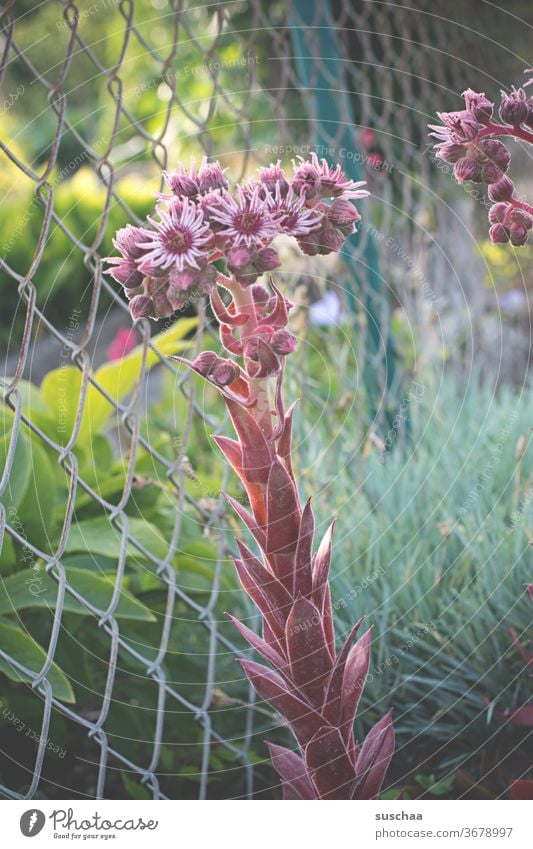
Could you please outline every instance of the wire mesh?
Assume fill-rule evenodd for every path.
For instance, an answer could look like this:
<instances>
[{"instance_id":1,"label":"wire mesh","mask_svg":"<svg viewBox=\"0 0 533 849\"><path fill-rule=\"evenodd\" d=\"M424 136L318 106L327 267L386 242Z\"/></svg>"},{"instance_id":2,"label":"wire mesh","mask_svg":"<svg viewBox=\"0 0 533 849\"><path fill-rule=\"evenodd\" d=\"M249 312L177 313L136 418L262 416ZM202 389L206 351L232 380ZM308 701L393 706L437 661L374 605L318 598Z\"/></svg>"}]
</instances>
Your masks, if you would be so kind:
<instances>
[{"instance_id":1,"label":"wire mesh","mask_svg":"<svg viewBox=\"0 0 533 849\"><path fill-rule=\"evenodd\" d=\"M8 491L21 433L47 447L64 473L68 491L62 509L62 530L52 552L41 549L25 535L0 504L0 536L14 541L43 566L44 579L56 588L45 652L38 670L0 645L0 659L30 683L39 712L38 741L23 789L2 782L0 791L9 798L31 798L42 792L52 718L58 713L79 726L98 751L97 759L82 750L79 761L96 768L96 780L82 779L82 793L100 798L117 792L114 775L122 770L138 778L155 799L168 798L164 777L172 768L161 759L169 724L191 716L201 732L194 744L194 792L202 799L209 796L213 750L225 749L244 772L241 795L253 796L256 767L250 748L258 720L251 691L243 701L240 733L231 737L218 729L213 709L220 692L219 657L241 652L220 625L217 609L228 542L222 529L223 501L190 496L186 489L186 455L193 428L202 420L210 430L213 424L194 395L194 384L153 346L147 321L139 324L144 356L128 400L118 400L95 377L93 365L101 358L100 333L109 316L127 312L126 303L102 275L102 260L118 215L124 223L142 221L130 184L144 167L157 189L161 171L185 153L216 155L238 180L257 164L316 149L308 140L319 119L311 101L316 73L328 77L328 58L313 52L309 82L302 82L290 37L292 28L303 27L296 3L224 2L211 5L103 0L90 3L48 2L47 36L55 41L45 63L28 42L25 24L42 9L31 4L7 2L0 9L2 59L0 77L12 114L38 135L39 155L28 157L17 137L2 140L1 149L23 185L31 184L30 220L23 217L15 226L16 242L27 240L31 225L40 220L29 263L11 262L4 247L0 270L17 292L12 315L24 313L23 328L13 330L8 347L9 376L2 381L4 404L13 412L12 424L0 486L0 495ZM413 315L427 303L428 241L420 244L420 233L432 229L412 225L429 212L419 184L431 181L431 165L420 129L431 116L436 86L461 91L460 71L445 57L425 48L413 60L412 45L430 45L436 17L389 3L336 2L325 8L342 63L342 79L330 79L328 95L354 108L350 145L345 144L346 125L320 127L327 140L328 158L357 160L380 200L380 220L366 226L350 257L350 272L363 303L368 284L368 267L357 262L372 235L381 249L383 291L379 301L381 337L380 362L387 339L391 291L400 286ZM81 604L107 639L107 670L98 699L78 708L57 697L51 675L69 597ZM81 493L97 506L120 538L111 599L105 608L96 606L73 586L64 552L76 521L76 502ZM79 441L88 394L94 388L115 410L127 464L122 493L114 502L80 472ZM26 410L23 382L40 374L42 345L55 339L52 356L77 368L80 377L71 429L63 442L53 439ZM174 505L174 522L161 557L136 536L127 507L135 495L135 461L141 449L164 468ZM131 549L140 552L166 593L155 655L127 637L116 613L129 574ZM147 738L142 761L128 755L115 734L109 739L108 723L117 681L126 672L152 682L154 705L147 713ZM156 424L147 439L141 424L151 402L147 392L149 351L156 356L186 402L186 414L180 423L179 450L171 461L158 449ZM180 548L185 504L217 541L218 554L208 595L201 602L181 585L172 560ZM169 640L178 604L192 629L200 627L208 634L201 698L190 699L185 688L168 677ZM51 238L61 238L67 267L56 274L77 275L82 281L76 333L68 332L68 314L40 294ZM59 201L63 183L83 168L92 170L99 186L90 229L77 228ZM77 104L85 87L100 92L93 111L84 113ZM159 110L143 114L143 95L157 89ZM365 351L365 310L362 310L358 351ZM12 95L18 77L31 95ZM400 110L416 96L420 111ZM208 323L202 312L196 347ZM381 248L384 233L396 247ZM112 47L99 43L103 28ZM380 393L385 392L386 374L380 375ZM422 176L413 178L414 161ZM312 24L305 35L313 39Z\"/></svg>"}]
</instances>

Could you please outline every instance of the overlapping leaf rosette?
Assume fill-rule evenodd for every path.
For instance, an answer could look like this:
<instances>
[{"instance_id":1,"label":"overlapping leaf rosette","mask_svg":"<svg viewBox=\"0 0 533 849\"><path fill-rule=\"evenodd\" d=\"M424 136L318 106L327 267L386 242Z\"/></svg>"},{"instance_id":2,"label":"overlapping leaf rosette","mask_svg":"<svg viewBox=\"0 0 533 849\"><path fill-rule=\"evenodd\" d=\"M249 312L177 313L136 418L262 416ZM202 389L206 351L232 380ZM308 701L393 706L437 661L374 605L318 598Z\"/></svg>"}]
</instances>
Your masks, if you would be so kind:
<instances>
[{"instance_id":1,"label":"overlapping leaf rosette","mask_svg":"<svg viewBox=\"0 0 533 849\"><path fill-rule=\"evenodd\" d=\"M374 726L360 746L354 738L354 720L369 668L370 629L356 640L361 621L354 626L341 649L336 649L329 581L333 524L329 527L319 545L315 547L315 524L310 501L302 506L292 468L291 430L294 404L286 410L282 389L285 357L295 350L296 339L288 327L291 304L272 280L258 282L260 276L281 264L273 241L279 234L294 236L303 252L312 255L338 251L361 217L352 201L367 194L362 185L346 179L341 170L313 157L293 163L293 172L289 177L277 162L260 171L258 178L237 187L232 194L219 164L203 161L199 168L184 169L165 175L170 193L159 196L158 219L149 219L153 229L129 227L118 233L115 242L123 257L113 260L112 275L126 288L133 316L166 316L192 298L207 294L219 323L220 340L227 357L206 350L193 361L177 358L218 388L224 399L237 437L215 436L216 444L241 480L249 499L249 511L228 495L227 499L256 542L256 554L239 539L235 564L241 584L262 615L262 635L230 616L238 631L269 665L243 659L242 667L258 693L283 717L297 740L298 751L270 744L271 759L282 780L285 799L368 799L377 797L395 746L390 712Z\"/></svg>"},{"instance_id":2,"label":"overlapping leaf rosette","mask_svg":"<svg viewBox=\"0 0 533 849\"><path fill-rule=\"evenodd\" d=\"M531 78L524 87L501 93L501 99L498 112L499 120L494 117L495 104L483 94L469 89L464 92L465 109L454 112L438 112L442 125L430 125L431 133L438 141L435 147L437 157L454 165L454 175L458 182L484 183L488 185L488 196L493 205L489 208L490 238L493 244L510 243L514 246L523 246L527 241L533 226L533 206L517 196L515 185L507 173L511 160L511 155L501 138L509 137L533 145L533 97L527 95L525 89L533 80Z\"/></svg>"}]
</instances>

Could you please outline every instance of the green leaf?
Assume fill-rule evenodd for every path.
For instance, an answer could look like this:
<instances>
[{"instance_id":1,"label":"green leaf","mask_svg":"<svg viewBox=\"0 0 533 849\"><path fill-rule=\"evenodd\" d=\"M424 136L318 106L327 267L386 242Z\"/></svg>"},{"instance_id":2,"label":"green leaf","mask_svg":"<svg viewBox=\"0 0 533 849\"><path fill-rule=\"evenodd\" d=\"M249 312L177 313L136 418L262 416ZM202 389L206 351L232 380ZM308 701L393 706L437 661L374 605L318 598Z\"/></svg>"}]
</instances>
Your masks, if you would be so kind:
<instances>
[{"instance_id":1,"label":"green leaf","mask_svg":"<svg viewBox=\"0 0 533 849\"><path fill-rule=\"evenodd\" d=\"M66 552L88 552L92 554L100 554L109 557L119 558L121 549L121 534L110 522L105 516L72 523L66 547ZM154 525L142 519L130 518L128 524L130 537L133 537L156 557L160 559L164 558L167 552L167 544L160 532ZM142 553L129 541L127 548L128 555L138 559L143 557Z\"/></svg>"},{"instance_id":2,"label":"green leaf","mask_svg":"<svg viewBox=\"0 0 533 849\"><path fill-rule=\"evenodd\" d=\"M44 663L46 654L42 647L31 637L20 628L4 622L0 622L0 644L2 651L32 671L38 674ZM75 695L69 680L57 664L53 663L46 677L53 687L53 694L58 700L70 703L75 702ZM31 682L31 676L26 675L3 659L0 659L0 670L11 680L15 682Z\"/></svg>"},{"instance_id":3,"label":"green leaf","mask_svg":"<svg viewBox=\"0 0 533 849\"><path fill-rule=\"evenodd\" d=\"M30 480L31 470L28 441L22 432L19 432L12 466L10 472L7 486L0 498L0 502L5 506L7 514L7 520L9 524L13 524L10 512L18 519L18 508L24 497ZM11 435L5 435L0 440L0 475L4 470L11 440Z\"/></svg>"},{"instance_id":4,"label":"green leaf","mask_svg":"<svg viewBox=\"0 0 533 849\"><path fill-rule=\"evenodd\" d=\"M40 573L33 569L25 570L0 581L0 615L24 609L37 608L55 609L58 584L40 568ZM94 573L82 568L69 567L65 561L68 584L89 602L100 610L105 611L111 600L114 587L114 574ZM120 595L120 599L114 615L118 618L147 621L157 621L151 611L123 587ZM81 615L92 615L87 608L66 592L63 606L63 610Z\"/></svg>"},{"instance_id":5,"label":"green leaf","mask_svg":"<svg viewBox=\"0 0 533 849\"><path fill-rule=\"evenodd\" d=\"M52 483L54 479L54 471L51 463L44 449L36 441L31 440L29 444L29 460L31 471L31 477L18 511L25 539L41 550L49 547L53 523L53 515L55 500L55 489Z\"/></svg>"},{"instance_id":6,"label":"green leaf","mask_svg":"<svg viewBox=\"0 0 533 849\"><path fill-rule=\"evenodd\" d=\"M66 444L71 434L76 418L76 413L79 402L82 375L80 370L74 367L64 365L47 373L42 381L41 388L42 397L46 405L50 423L48 433L58 444Z\"/></svg>"},{"instance_id":7,"label":"green leaf","mask_svg":"<svg viewBox=\"0 0 533 849\"><path fill-rule=\"evenodd\" d=\"M129 798L132 799L136 799L147 800L153 797L146 787L139 782L131 778L123 771L121 772L123 784Z\"/></svg>"},{"instance_id":8,"label":"green leaf","mask_svg":"<svg viewBox=\"0 0 533 849\"><path fill-rule=\"evenodd\" d=\"M64 366L49 372L44 378L41 385L41 395L49 417L52 421L53 438L60 443L64 443L68 440L75 422L77 409L79 404L82 375L80 370L74 367ZM98 384L118 404L133 388L140 377L143 358L143 348L140 344L122 359L105 363L96 372L94 376ZM170 328L154 337L151 342L156 351L149 349L146 358L146 370L149 370L161 360L157 352L162 355L180 353L190 344L182 339L197 326L198 319L194 317L179 320L173 323ZM99 432L115 409L99 389L88 383L79 436L81 443L90 440L91 435Z\"/></svg>"}]
</instances>

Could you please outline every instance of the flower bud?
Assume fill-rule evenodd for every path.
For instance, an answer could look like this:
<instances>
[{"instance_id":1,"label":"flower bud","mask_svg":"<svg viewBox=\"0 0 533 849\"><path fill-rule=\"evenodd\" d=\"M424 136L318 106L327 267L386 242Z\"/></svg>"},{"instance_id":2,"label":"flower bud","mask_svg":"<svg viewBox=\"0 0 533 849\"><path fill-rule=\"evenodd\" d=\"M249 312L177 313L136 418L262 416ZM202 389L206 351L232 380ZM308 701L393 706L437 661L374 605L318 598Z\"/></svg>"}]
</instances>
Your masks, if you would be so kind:
<instances>
[{"instance_id":1,"label":"flower bud","mask_svg":"<svg viewBox=\"0 0 533 849\"><path fill-rule=\"evenodd\" d=\"M258 250L253 261L253 264L256 269L261 272L269 271L274 269L280 267L281 263L278 252L274 248L268 247Z\"/></svg>"},{"instance_id":2,"label":"flower bud","mask_svg":"<svg viewBox=\"0 0 533 849\"><path fill-rule=\"evenodd\" d=\"M480 167L478 163L475 159L469 156L465 156L457 161L454 166L454 176L459 183L463 183L469 181L476 181L480 175Z\"/></svg>"},{"instance_id":3,"label":"flower bud","mask_svg":"<svg viewBox=\"0 0 533 849\"><path fill-rule=\"evenodd\" d=\"M275 353L281 356L286 356L291 353L294 352L297 346L297 341L295 336L291 332L281 329L273 333L270 340L270 344Z\"/></svg>"},{"instance_id":4,"label":"flower bud","mask_svg":"<svg viewBox=\"0 0 533 849\"><path fill-rule=\"evenodd\" d=\"M326 227L319 232L319 253L324 255L333 252L338 252L342 247L346 239L345 235L337 228Z\"/></svg>"},{"instance_id":5,"label":"flower bud","mask_svg":"<svg viewBox=\"0 0 533 849\"><path fill-rule=\"evenodd\" d=\"M200 276L200 272L195 269L185 267L181 272L175 269L170 272L169 277L169 281L171 286L181 292L187 291L196 285Z\"/></svg>"},{"instance_id":6,"label":"flower bud","mask_svg":"<svg viewBox=\"0 0 533 849\"><path fill-rule=\"evenodd\" d=\"M135 261L128 259L124 259L119 261L105 272L110 274L116 282L128 289L133 289L141 286L145 275L139 269Z\"/></svg>"},{"instance_id":7,"label":"flower bud","mask_svg":"<svg viewBox=\"0 0 533 849\"><path fill-rule=\"evenodd\" d=\"M161 289L152 295L153 315L157 318L165 318L171 316L175 309L168 299L167 295L168 287L161 288Z\"/></svg>"},{"instance_id":8,"label":"flower bud","mask_svg":"<svg viewBox=\"0 0 533 849\"><path fill-rule=\"evenodd\" d=\"M352 225L361 218L359 213L354 204L347 200L340 199L336 199L327 207L326 214L327 219L336 227L346 227Z\"/></svg>"},{"instance_id":9,"label":"flower bud","mask_svg":"<svg viewBox=\"0 0 533 849\"><path fill-rule=\"evenodd\" d=\"M207 376L211 374L217 363L220 359L214 351L204 351L197 356L193 363L194 368L203 376Z\"/></svg>"},{"instance_id":10,"label":"flower bud","mask_svg":"<svg viewBox=\"0 0 533 849\"><path fill-rule=\"evenodd\" d=\"M523 90L514 91L509 94L502 92L501 104L499 111L500 117L503 122L514 126L518 126L524 122L528 116L528 108Z\"/></svg>"},{"instance_id":11,"label":"flower bud","mask_svg":"<svg viewBox=\"0 0 533 849\"><path fill-rule=\"evenodd\" d=\"M499 167L495 163L491 162L487 162L482 168L482 181L488 184L496 183L503 175L503 173Z\"/></svg>"},{"instance_id":12,"label":"flower bud","mask_svg":"<svg viewBox=\"0 0 533 849\"><path fill-rule=\"evenodd\" d=\"M251 292L254 303L260 307L264 307L270 299L270 295L267 289L263 285L259 284L254 284L251 289Z\"/></svg>"},{"instance_id":13,"label":"flower bud","mask_svg":"<svg viewBox=\"0 0 533 849\"><path fill-rule=\"evenodd\" d=\"M488 123L492 116L494 105L485 95L484 93L476 93L471 89L467 89L463 94L467 110L473 113L473 114L478 121L482 123Z\"/></svg>"},{"instance_id":14,"label":"flower bud","mask_svg":"<svg viewBox=\"0 0 533 849\"><path fill-rule=\"evenodd\" d=\"M276 164L272 163L267 167L260 169L259 176L260 182L265 185L265 188L274 196L277 190L283 199L289 194L290 186L280 166L280 159Z\"/></svg>"},{"instance_id":15,"label":"flower bud","mask_svg":"<svg viewBox=\"0 0 533 849\"><path fill-rule=\"evenodd\" d=\"M126 227L119 229L113 239L113 244L117 250L121 252L125 258L132 259L138 259L143 255L144 249L139 247L137 243L144 240L146 234L139 228L128 224Z\"/></svg>"},{"instance_id":16,"label":"flower bud","mask_svg":"<svg viewBox=\"0 0 533 849\"><path fill-rule=\"evenodd\" d=\"M228 182L218 161L211 163L204 161L200 167L198 174L198 185L200 193L204 193L218 189L227 188Z\"/></svg>"},{"instance_id":17,"label":"flower bud","mask_svg":"<svg viewBox=\"0 0 533 849\"><path fill-rule=\"evenodd\" d=\"M491 201L495 202L504 201L508 201L512 198L514 191L514 183L505 175L498 179L498 181L488 186L488 195Z\"/></svg>"},{"instance_id":18,"label":"flower bud","mask_svg":"<svg viewBox=\"0 0 533 849\"><path fill-rule=\"evenodd\" d=\"M509 223L514 224L519 224L526 228L527 230L532 228L533 222L533 217L525 210L518 207L511 209L508 213L507 218Z\"/></svg>"},{"instance_id":19,"label":"flower bud","mask_svg":"<svg viewBox=\"0 0 533 849\"><path fill-rule=\"evenodd\" d=\"M508 207L508 205L504 202L500 202L495 204L490 208L488 216L490 224L503 223Z\"/></svg>"},{"instance_id":20,"label":"flower bud","mask_svg":"<svg viewBox=\"0 0 533 849\"><path fill-rule=\"evenodd\" d=\"M509 233L507 229L500 223L496 223L491 226L489 230L489 234L490 238L492 244L503 244L509 242Z\"/></svg>"},{"instance_id":21,"label":"flower bud","mask_svg":"<svg viewBox=\"0 0 533 849\"><path fill-rule=\"evenodd\" d=\"M487 160L495 165L503 172L507 170L510 164L511 156L505 145L501 142L495 139L485 139L479 144L478 149Z\"/></svg>"},{"instance_id":22,"label":"flower bud","mask_svg":"<svg viewBox=\"0 0 533 849\"><path fill-rule=\"evenodd\" d=\"M319 244L320 240L319 235L319 231L315 231L307 234L302 238L297 240L298 245L303 254L310 256L316 256L319 252Z\"/></svg>"},{"instance_id":23,"label":"flower bud","mask_svg":"<svg viewBox=\"0 0 533 849\"><path fill-rule=\"evenodd\" d=\"M509 226L510 239L512 246L522 246L526 244L528 237L528 229L523 224L514 223Z\"/></svg>"},{"instance_id":24,"label":"flower bud","mask_svg":"<svg viewBox=\"0 0 533 849\"><path fill-rule=\"evenodd\" d=\"M153 308L152 300L149 296L143 295L135 295L129 303L129 307L130 313L133 319L136 320L141 318L151 316Z\"/></svg>"},{"instance_id":25,"label":"flower bud","mask_svg":"<svg viewBox=\"0 0 533 849\"><path fill-rule=\"evenodd\" d=\"M320 176L312 164L308 163L303 163L295 168L292 184L293 190L297 195L304 196L306 200L316 198L320 193L321 188L320 181Z\"/></svg>"},{"instance_id":26,"label":"flower bud","mask_svg":"<svg viewBox=\"0 0 533 849\"><path fill-rule=\"evenodd\" d=\"M230 384L236 380L239 375L239 367L230 360L220 358L213 369L212 376L214 382L221 386L225 386Z\"/></svg>"},{"instance_id":27,"label":"flower bud","mask_svg":"<svg viewBox=\"0 0 533 849\"><path fill-rule=\"evenodd\" d=\"M467 148L462 144L450 142L446 142L438 145L436 152L436 157L450 164L455 164L460 159L465 156Z\"/></svg>"},{"instance_id":28,"label":"flower bud","mask_svg":"<svg viewBox=\"0 0 533 849\"><path fill-rule=\"evenodd\" d=\"M251 265L254 259L254 253L250 248L243 246L238 247L234 247L229 250L227 254L227 260L228 268L232 271L236 271L244 268L247 266Z\"/></svg>"},{"instance_id":29,"label":"flower bud","mask_svg":"<svg viewBox=\"0 0 533 849\"><path fill-rule=\"evenodd\" d=\"M199 191L199 187L197 181L191 178L187 173L175 171L173 172L163 172L165 180L174 195L178 197L183 197L183 196L191 198L196 196Z\"/></svg>"}]
</instances>

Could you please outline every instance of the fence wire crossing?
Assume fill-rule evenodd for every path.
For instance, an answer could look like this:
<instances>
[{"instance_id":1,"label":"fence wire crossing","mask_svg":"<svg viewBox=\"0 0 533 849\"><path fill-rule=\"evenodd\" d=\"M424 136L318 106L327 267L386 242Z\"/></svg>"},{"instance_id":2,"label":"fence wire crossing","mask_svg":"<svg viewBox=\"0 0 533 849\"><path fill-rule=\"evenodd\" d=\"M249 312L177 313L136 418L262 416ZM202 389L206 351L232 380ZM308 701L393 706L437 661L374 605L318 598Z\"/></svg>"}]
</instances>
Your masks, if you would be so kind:
<instances>
[{"instance_id":1,"label":"fence wire crossing","mask_svg":"<svg viewBox=\"0 0 533 849\"><path fill-rule=\"evenodd\" d=\"M143 163L155 182L183 151L220 157L237 180L257 165L315 148L308 140L321 118L312 102L314 75L329 72L324 57L312 53L310 81L303 81L290 30L302 26L301 3L221 2L208 7L178 0L166 5L130 0L78 3L62 1L45 4L47 36L54 46L42 57L28 40L28 24L44 11L30 3L7 2L0 9L0 84L8 97L20 77L26 93L14 98L10 114L41 133L38 156L25 156L24 139L1 140L2 159L24 187L31 183L33 216L40 216L40 228L28 263L16 263L3 251L0 270L18 294L18 314L24 310L24 327L9 338L3 398L12 420L0 485L0 497L14 485L12 478L18 444L23 435L52 452L68 483L59 537L51 553L34 544L0 504L0 541L10 539L43 565L44 579L56 588L45 654L38 670L0 645L2 665L31 683L40 712L38 746L23 789L0 783L0 792L10 798L32 798L41 791L53 715L59 714L80 727L98 748L96 781L80 791L98 798L118 792L108 786L110 772L125 771L137 777L155 799L169 798L161 777L172 768L160 762L168 724L188 714L201 732L194 745L198 798L208 798L213 747L225 749L244 772L242 796L253 796L256 764L250 750L257 715L251 690L243 702L241 733L227 736L213 719L213 707L220 684L217 665L220 654L238 656L242 651L221 628L217 607L228 541L222 530L223 500L194 498L186 491L186 456L192 430L202 417L208 430L214 429L195 396L191 378L161 354L151 341L148 321L138 326L144 352L134 387L126 401L115 398L93 373L103 327L109 315L127 315L127 304L102 274L102 260L118 209L123 223L143 221L132 199L131 183ZM420 108L428 114L437 69L421 67L430 54L422 49L415 68L410 53L413 42L430 43L432 19L389 4L359 2L321 3L328 14L342 65L342 80L330 80L330 97L348 98L352 104L351 146L345 143L346 126L321 128L333 159L356 159L386 211L379 227L402 244L416 237L409 224L419 213L422 203L409 176L410 162L424 145L414 128L397 119L394 133L386 131L402 99L410 99L415 83L426 93ZM68 598L78 602L107 637L107 672L96 707L72 706L56 696L53 671ZM120 538L109 605L98 607L73 586L64 556L76 519L76 503L82 495L100 509ZM24 382L38 372L43 340L55 343L81 375L71 430L63 442L52 438L26 410ZM123 489L117 501L109 500L80 470L79 442L87 398L95 389L113 408L124 440L120 450L127 459ZM165 555L158 557L136 534L127 507L135 495L135 463L141 450L163 468L174 505L174 519ZM167 595L155 656L142 651L142 643L125 637L117 609L129 578L131 549L141 554ZM186 401L188 410L180 426L180 450L170 460L142 430L148 357L155 355ZM154 703L142 762L128 755L107 731L117 680L126 669L153 683ZM208 634L202 698L191 700L167 674L169 642L177 603L187 609L189 622ZM217 541L218 553L209 594L201 602L178 583L173 559L180 549L184 511L187 506ZM66 333L65 323L40 295L49 244L60 233L73 275L79 275L87 287L79 308L79 333ZM92 170L103 198L88 232L78 230L58 201L64 182L83 168ZM369 270L364 262L356 266L371 232L368 228L354 249L349 264L358 302L364 304ZM384 257L383 287L409 276L393 254ZM93 114L80 113L79 88L87 84L100 92ZM382 86L387 61L400 88L374 97L376 74ZM388 338L388 299L381 297L378 321L382 342ZM157 113L142 114L143 97L156 88L160 98ZM441 56L441 78L460 90L458 75ZM378 396L386 392L386 371L379 374ZM16 232L19 245L27 237L25 220ZM206 322L203 315L195 343L198 349ZM113 45L108 51L100 42L105 31ZM135 71L140 55L144 64L142 79ZM423 297L422 282L417 283L416 297ZM406 211L399 225L398 208Z\"/></svg>"}]
</instances>

